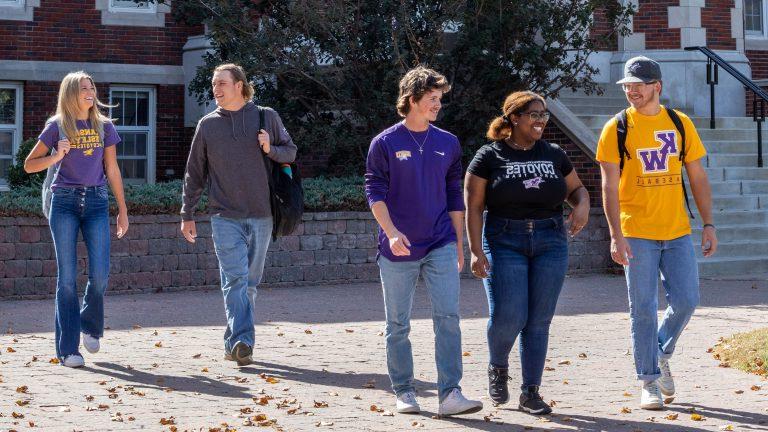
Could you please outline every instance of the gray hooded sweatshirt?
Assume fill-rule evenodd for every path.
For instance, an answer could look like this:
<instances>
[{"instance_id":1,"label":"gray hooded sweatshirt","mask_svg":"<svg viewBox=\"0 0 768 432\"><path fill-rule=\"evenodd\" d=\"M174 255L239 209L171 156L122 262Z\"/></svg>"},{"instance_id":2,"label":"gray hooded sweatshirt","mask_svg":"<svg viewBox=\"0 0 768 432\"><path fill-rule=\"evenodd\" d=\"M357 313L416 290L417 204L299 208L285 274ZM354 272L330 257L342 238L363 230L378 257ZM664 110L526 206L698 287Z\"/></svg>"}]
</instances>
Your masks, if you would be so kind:
<instances>
[{"instance_id":1,"label":"gray hooded sweatshirt","mask_svg":"<svg viewBox=\"0 0 768 432\"><path fill-rule=\"evenodd\" d=\"M297 149L277 113L272 108L264 108L266 126L259 125L259 114L257 106L251 101L238 111L230 111L220 108L199 120L192 142L184 176L181 215L183 220L193 220L196 207L204 188L208 187L208 213L229 218L261 218L271 216L268 181L263 152L259 145L257 136L260 129L265 129L270 135L270 151L267 157L279 163L290 163L294 161Z\"/></svg>"}]
</instances>

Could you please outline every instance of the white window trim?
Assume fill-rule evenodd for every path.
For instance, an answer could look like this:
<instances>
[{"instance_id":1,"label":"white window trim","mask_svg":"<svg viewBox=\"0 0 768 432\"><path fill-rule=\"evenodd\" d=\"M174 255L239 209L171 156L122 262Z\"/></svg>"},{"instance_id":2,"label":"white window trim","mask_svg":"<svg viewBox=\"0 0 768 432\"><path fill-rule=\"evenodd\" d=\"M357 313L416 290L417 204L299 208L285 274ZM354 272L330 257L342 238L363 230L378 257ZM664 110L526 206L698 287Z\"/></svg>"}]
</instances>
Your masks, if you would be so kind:
<instances>
[{"instance_id":1,"label":"white window trim","mask_svg":"<svg viewBox=\"0 0 768 432\"><path fill-rule=\"evenodd\" d=\"M153 2L146 4L150 7L146 8L132 7L118 6L114 6L112 0L108 0L109 2L108 11L111 12L123 13L121 12L130 13L142 13L153 14L157 13L157 4Z\"/></svg>"},{"instance_id":2,"label":"white window trim","mask_svg":"<svg viewBox=\"0 0 768 432\"><path fill-rule=\"evenodd\" d=\"M27 5L25 5L26 1L24 0L16 0L12 1L4 1L0 2L0 7L17 8L23 8Z\"/></svg>"},{"instance_id":3,"label":"white window trim","mask_svg":"<svg viewBox=\"0 0 768 432\"><path fill-rule=\"evenodd\" d=\"M14 133L12 148L12 162L15 161L15 158L23 139L22 134L23 136L23 83L4 82L0 82L0 88L5 89L12 89L16 90L16 107L15 105L16 115L15 122L13 125L5 124L0 124L0 130L12 130ZM3 178L0 178L0 191L5 191L9 190L7 180Z\"/></svg>"},{"instance_id":4,"label":"white window trim","mask_svg":"<svg viewBox=\"0 0 768 432\"><path fill-rule=\"evenodd\" d=\"M744 17L744 26L745 24L744 32L746 39L768 39L768 33L766 29L768 22L768 1L762 0L761 4L762 6L761 16L762 22L762 31L760 32L746 29L746 11L747 10L743 9Z\"/></svg>"},{"instance_id":5,"label":"white window trim","mask_svg":"<svg viewBox=\"0 0 768 432\"><path fill-rule=\"evenodd\" d=\"M156 89L153 87L125 85L111 85L109 91L109 99L111 105L113 91L144 91L148 92L148 121L149 125L147 127L131 126L115 126L118 132L125 131L144 131L148 130L147 149L147 184L154 184L156 181L156 175L155 171L156 167ZM110 109L110 117L114 117L112 113L112 109ZM126 159L135 159L128 156Z\"/></svg>"}]
</instances>

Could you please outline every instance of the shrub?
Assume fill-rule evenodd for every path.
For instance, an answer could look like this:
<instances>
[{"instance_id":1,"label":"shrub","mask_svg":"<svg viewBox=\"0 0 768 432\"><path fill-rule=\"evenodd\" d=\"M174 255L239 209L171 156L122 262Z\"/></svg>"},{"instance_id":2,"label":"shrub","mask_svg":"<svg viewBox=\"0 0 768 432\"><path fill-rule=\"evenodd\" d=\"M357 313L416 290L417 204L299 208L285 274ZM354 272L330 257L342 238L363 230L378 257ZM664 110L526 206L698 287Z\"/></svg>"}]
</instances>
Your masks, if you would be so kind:
<instances>
[{"instance_id":1,"label":"shrub","mask_svg":"<svg viewBox=\"0 0 768 432\"><path fill-rule=\"evenodd\" d=\"M10 188L14 188L30 186L36 186L39 188L42 184L46 175L46 170L37 173L27 174L23 168L24 162L27 156L32 150L37 141L35 138L30 138L22 142L16 155L14 165L10 166L8 170L8 181Z\"/></svg>"}]
</instances>

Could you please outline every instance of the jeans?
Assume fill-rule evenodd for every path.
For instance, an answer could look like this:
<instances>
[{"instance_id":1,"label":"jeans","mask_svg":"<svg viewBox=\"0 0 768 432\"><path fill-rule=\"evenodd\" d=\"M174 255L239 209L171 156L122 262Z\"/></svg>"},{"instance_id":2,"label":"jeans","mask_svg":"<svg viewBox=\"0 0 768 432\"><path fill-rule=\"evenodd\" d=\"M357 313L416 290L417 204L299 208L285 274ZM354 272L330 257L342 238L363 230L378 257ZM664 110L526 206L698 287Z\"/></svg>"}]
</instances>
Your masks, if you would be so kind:
<instances>
[{"instance_id":1,"label":"jeans","mask_svg":"<svg viewBox=\"0 0 768 432\"><path fill-rule=\"evenodd\" d=\"M491 366L507 369L509 355L519 333L520 336L520 353L523 385L540 385L548 346L549 328L564 281L568 265L568 248L565 227L561 216L548 219L534 220L516 220L487 216L483 232L483 248L490 265L489 276L483 280L489 304L489 317L487 332Z\"/></svg>"},{"instance_id":2,"label":"jeans","mask_svg":"<svg viewBox=\"0 0 768 432\"><path fill-rule=\"evenodd\" d=\"M661 241L633 238L627 238L634 257L629 260L629 265L624 267L628 289L633 347L637 378L644 381L653 381L661 375L658 366L658 358L669 359L674 350L676 342L699 302L698 267L690 234L673 240ZM661 324L657 326L658 292L658 282L660 274L665 291L668 305Z\"/></svg>"},{"instance_id":3,"label":"jeans","mask_svg":"<svg viewBox=\"0 0 768 432\"><path fill-rule=\"evenodd\" d=\"M409 340L411 310L417 279L422 274L431 300L433 327L435 335L435 357L437 366L439 399L442 401L451 389L458 388L462 375L461 333L459 323L459 300L460 290L457 245L453 242L429 252L425 257L417 261L393 262L381 255L378 260L384 295L386 323L385 335L388 372L391 380L393 390L398 396L406 392L414 390L413 363L411 344Z\"/></svg>"},{"instance_id":4,"label":"jeans","mask_svg":"<svg viewBox=\"0 0 768 432\"><path fill-rule=\"evenodd\" d=\"M224 349L229 354L238 341L253 347L254 341L255 302L257 293L257 287L261 280L273 225L271 217L261 218L232 219L214 215L211 219L212 238L219 264L222 292L224 299L227 324L224 336Z\"/></svg>"},{"instance_id":5,"label":"jeans","mask_svg":"<svg viewBox=\"0 0 768 432\"><path fill-rule=\"evenodd\" d=\"M51 211L49 222L55 249L57 265L57 280L55 304L55 344L57 357L61 360L72 354L79 354L80 332L99 338L103 336L104 318L103 296L108 284L110 261L110 230L108 208L108 194L106 186L94 187L65 187L55 188L52 195ZM88 255L88 279L81 308L77 291L77 239L81 231Z\"/></svg>"}]
</instances>

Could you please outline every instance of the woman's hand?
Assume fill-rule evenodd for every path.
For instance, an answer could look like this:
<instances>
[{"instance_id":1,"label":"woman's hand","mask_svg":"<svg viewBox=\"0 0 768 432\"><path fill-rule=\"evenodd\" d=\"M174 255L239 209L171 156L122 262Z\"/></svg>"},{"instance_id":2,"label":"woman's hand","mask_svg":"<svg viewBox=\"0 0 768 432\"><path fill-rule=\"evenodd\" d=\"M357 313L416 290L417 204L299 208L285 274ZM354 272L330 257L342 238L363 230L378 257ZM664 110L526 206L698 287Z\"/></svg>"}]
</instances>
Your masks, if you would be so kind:
<instances>
[{"instance_id":1,"label":"woman's hand","mask_svg":"<svg viewBox=\"0 0 768 432\"><path fill-rule=\"evenodd\" d=\"M128 230L129 224L127 210L119 211L116 222L117 228L116 234L118 239L122 238L126 234Z\"/></svg>"},{"instance_id":2,"label":"woman's hand","mask_svg":"<svg viewBox=\"0 0 768 432\"><path fill-rule=\"evenodd\" d=\"M486 256L482 254L477 255L473 253L471 255L471 268L472 274L476 277L480 278L484 278L488 277L488 273L490 270L490 266Z\"/></svg>"},{"instance_id":3,"label":"woman's hand","mask_svg":"<svg viewBox=\"0 0 768 432\"><path fill-rule=\"evenodd\" d=\"M576 236L584 227L588 222L590 207L588 202L584 201L572 209L567 221L569 228L569 235L572 237Z\"/></svg>"}]
</instances>

